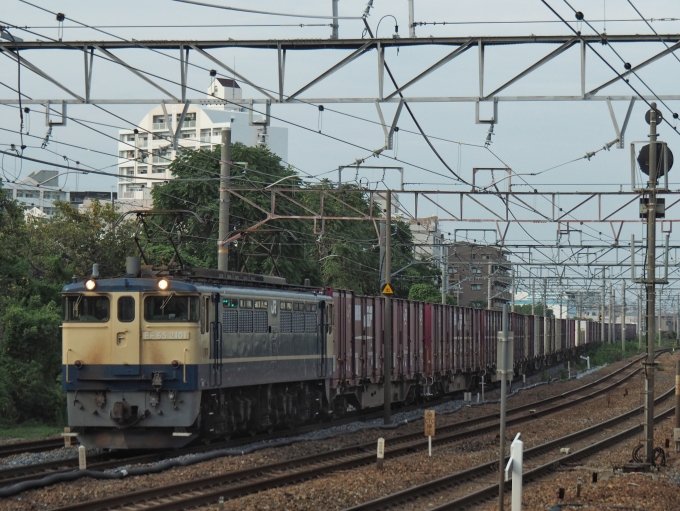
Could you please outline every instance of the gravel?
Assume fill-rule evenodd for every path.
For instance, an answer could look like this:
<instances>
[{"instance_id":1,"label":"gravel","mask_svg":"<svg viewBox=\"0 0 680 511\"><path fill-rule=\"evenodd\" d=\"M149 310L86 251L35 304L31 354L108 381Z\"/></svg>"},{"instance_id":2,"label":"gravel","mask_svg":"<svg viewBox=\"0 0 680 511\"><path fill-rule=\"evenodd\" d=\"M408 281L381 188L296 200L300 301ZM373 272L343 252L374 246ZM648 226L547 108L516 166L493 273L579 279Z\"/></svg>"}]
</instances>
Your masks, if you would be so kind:
<instances>
[{"instance_id":1,"label":"gravel","mask_svg":"<svg viewBox=\"0 0 680 511\"><path fill-rule=\"evenodd\" d=\"M294 438L299 443L279 448L271 448L267 442L255 442L262 450L242 456L224 457L186 467L174 468L162 473L107 481L84 478L73 482L25 492L19 496L0 501L0 510L44 509L133 491L287 460L365 442L374 442L380 435L386 439L388 448L391 437L409 432L422 431L422 411L393 414L396 421L412 421L396 430L375 430L382 421L360 422L339 426ZM388 461L384 472L378 472L372 467L346 472L337 473L298 485L272 490L226 503L224 509L342 509L350 505L463 469L496 458L497 436L490 434L436 449L431 459L421 452ZM580 387L585 383L624 365L626 361L613 364L595 374L586 375L580 380L541 385L524 389L509 400L510 408ZM436 407L438 427L498 411L498 403L486 403L481 406L464 406L462 401L456 400ZM569 422L563 418L551 421L550 431L531 422L521 426L527 447L538 442L548 435L561 436ZM607 409L602 400L580 412L565 412L565 416L591 418L622 413L617 409ZM629 400L618 407L638 405L638 390L630 392ZM637 377L625 384L631 389L639 382ZM662 382L661 376L659 382L669 388L671 383ZM511 441L515 432L509 431L508 436ZM336 438L319 439L334 434Z\"/></svg>"}]
</instances>

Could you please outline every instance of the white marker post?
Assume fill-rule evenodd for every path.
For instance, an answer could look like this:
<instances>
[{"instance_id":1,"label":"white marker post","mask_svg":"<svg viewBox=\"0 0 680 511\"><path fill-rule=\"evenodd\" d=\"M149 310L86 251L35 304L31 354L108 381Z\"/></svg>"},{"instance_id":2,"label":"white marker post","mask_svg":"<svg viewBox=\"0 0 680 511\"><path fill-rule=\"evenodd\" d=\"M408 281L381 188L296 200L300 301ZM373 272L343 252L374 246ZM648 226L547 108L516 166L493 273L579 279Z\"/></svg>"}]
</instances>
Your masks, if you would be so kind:
<instances>
[{"instance_id":1,"label":"white marker post","mask_svg":"<svg viewBox=\"0 0 680 511\"><path fill-rule=\"evenodd\" d=\"M85 446L82 445L78 447L79 463L79 469L82 470L86 470L86 450Z\"/></svg>"},{"instance_id":2,"label":"white marker post","mask_svg":"<svg viewBox=\"0 0 680 511\"><path fill-rule=\"evenodd\" d=\"M383 468L384 458L385 446L385 442L384 438L379 438L377 444L377 468L380 470L384 469Z\"/></svg>"},{"instance_id":3,"label":"white marker post","mask_svg":"<svg viewBox=\"0 0 680 511\"><path fill-rule=\"evenodd\" d=\"M512 492L511 511L521 511L522 495L523 460L523 443L520 439L520 433L517 434L511 445L510 454L510 458L505 469L505 481L510 480L510 473L512 473Z\"/></svg>"},{"instance_id":4,"label":"white marker post","mask_svg":"<svg viewBox=\"0 0 680 511\"><path fill-rule=\"evenodd\" d=\"M431 458L432 452L432 437L435 436L435 410L425 410L424 415L424 427L425 429L424 433L428 438L428 453Z\"/></svg>"}]
</instances>

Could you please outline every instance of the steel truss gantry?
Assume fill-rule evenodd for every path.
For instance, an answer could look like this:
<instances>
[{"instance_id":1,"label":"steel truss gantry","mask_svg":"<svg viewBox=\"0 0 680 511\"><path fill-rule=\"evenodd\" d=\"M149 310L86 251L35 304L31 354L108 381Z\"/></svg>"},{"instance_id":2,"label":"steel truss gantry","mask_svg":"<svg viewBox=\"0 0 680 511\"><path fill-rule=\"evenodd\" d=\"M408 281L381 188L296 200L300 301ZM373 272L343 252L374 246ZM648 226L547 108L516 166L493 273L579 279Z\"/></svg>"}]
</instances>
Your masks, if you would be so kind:
<instances>
[{"instance_id":1,"label":"steel truss gantry","mask_svg":"<svg viewBox=\"0 0 680 511\"><path fill-rule=\"evenodd\" d=\"M0 41L0 52L64 91L68 98L25 98L23 104L63 103L68 104L144 104L175 103L224 104L220 99L188 98L188 92L202 92L188 86L190 52L206 59L226 73L237 78L253 96L228 102L243 105L268 103L293 104L302 101L317 104L348 103L455 102L492 103L494 111L493 119L480 120L478 107L476 122L498 122L498 102L511 101L632 101L636 94L606 95L603 90L651 64L671 54L680 47L680 34L655 35L606 35L606 40L596 35L501 36L441 37L362 39L216 40L201 41L181 40L120 41L116 40L66 41L47 40L31 41ZM586 87L586 56L589 44L655 43L666 42L668 47L594 87ZM408 95L412 86L440 70L461 55L474 49L478 52L478 94L471 96L441 96L429 95L421 89L417 95ZM574 76L574 93L566 95L536 94L502 95L506 89L517 82L525 79L542 66L570 50L578 55L581 76ZM377 55L376 94L370 97L314 97L307 95L310 89L327 79L337 71L370 53ZM164 95L159 98L93 98L91 89L95 57L117 64L153 86ZM402 85L385 91L385 49L419 46L451 48L450 52L433 64L423 68L407 70L411 77ZM510 45L517 51L538 46L550 48L548 53L499 86L489 90L485 87L485 52ZM285 88L286 59L289 52L336 50L350 52L295 91ZM48 50L76 51L83 53L83 92L79 94L63 84L67 77L54 77L26 59L25 55ZM267 84L257 83L245 76L254 69L238 72L209 52L218 49L253 49L276 52L276 59L258 59L257 65L260 69L263 62L276 61L268 73ZM147 61L175 55L180 73L172 78L161 78L129 64L120 54L129 55L130 50L143 51ZM680 94L661 94L644 99L680 100ZM0 98L0 104L17 104L17 97ZM73 73L72 67L64 66L63 71L67 76Z\"/></svg>"},{"instance_id":2,"label":"steel truss gantry","mask_svg":"<svg viewBox=\"0 0 680 511\"><path fill-rule=\"evenodd\" d=\"M555 224L558 236L578 235L583 225L603 225L609 228L615 246L619 244L624 225L643 223L639 216L639 203L644 193L637 191L601 192L569 191L559 192L521 191L492 192L479 189L462 191L401 189L391 191L392 195L399 194L395 207L405 220L420 221L424 216L420 214L423 204L430 208L435 205L443 214L437 218L439 222L454 222L459 226L469 223L475 226L486 223L494 226L500 244L504 245L509 226L513 224ZM378 223L385 220L384 213L379 206L387 196L388 191L345 187L341 188L233 188L229 190L231 195L246 202L262 213L262 218L244 232L255 230L270 221L295 219L314 221L314 234L323 234L326 221L339 220L371 221L378 231ZM661 222L661 233L670 234L674 224L680 221L680 213L676 219L672 214L680 211L680 191L670 191L663 194L667 198L666 217ZM343 195L352 193L366 194L370 200L369 212L360 211L342 200ZM324 206L327 201L337 201L353 214L340 216L326 215ZM265 209L246 198L247 192L268 195L269 209ZM318 195L318 208L313 209L299 200L304 193ZM305 211L304 215L291 215L280 207L281 203L293 204ZM412 205L404 206L403 196L410 196ZM232 236L227 242L238 239ZM442 204L444 196L446 203Z\"/></svg>"}]
</instances>

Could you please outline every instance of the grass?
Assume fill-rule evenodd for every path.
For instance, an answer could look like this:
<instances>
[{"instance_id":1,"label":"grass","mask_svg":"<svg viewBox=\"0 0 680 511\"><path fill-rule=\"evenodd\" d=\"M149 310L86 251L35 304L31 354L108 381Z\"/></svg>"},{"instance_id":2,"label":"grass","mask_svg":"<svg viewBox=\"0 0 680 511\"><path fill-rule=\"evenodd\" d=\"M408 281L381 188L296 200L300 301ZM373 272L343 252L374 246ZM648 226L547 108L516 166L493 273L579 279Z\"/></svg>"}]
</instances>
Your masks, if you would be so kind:
<instances>
[{"instance_id":1,"label":"grass","mask_svg":"<svg viewBox=\"0 0 680 511\"><path fill-rule=\"evenodd\" d=\"M0 438L15 438L38 439L56 435L63 432L63 427L51 426L32 422L28 422L23 424L14 426L0 426Z\"/></svg>"}]
</instances>

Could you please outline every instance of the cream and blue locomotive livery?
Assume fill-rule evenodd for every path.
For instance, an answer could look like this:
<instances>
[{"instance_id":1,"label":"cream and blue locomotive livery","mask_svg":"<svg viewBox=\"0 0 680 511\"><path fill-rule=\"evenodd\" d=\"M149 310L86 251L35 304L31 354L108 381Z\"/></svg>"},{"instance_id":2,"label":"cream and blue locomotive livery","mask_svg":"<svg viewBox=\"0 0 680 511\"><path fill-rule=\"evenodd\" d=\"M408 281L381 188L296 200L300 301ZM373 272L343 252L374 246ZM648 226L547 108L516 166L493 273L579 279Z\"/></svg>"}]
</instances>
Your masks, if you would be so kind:
<instances>
[{"instance_id":1,"label":"cream and blue locomotive livery","mask_svg":"<svg viewBox=\"0 0 680 511\"><path fill-rule=\"evenodd\" d=\"M229 438L233 433L263 431L310 421L327 409L325 379L329 364L327 306L333 299L313 290L286 286L283 278L202 270L185 272L181 275L155 272L132 261L125 276L109 279L89 279L67 285L62 290L64 311L62 384L67 393L68 424L83 445L111 448L156 448L179 447L196 439Z\"/></svg>"}]
</instances>

